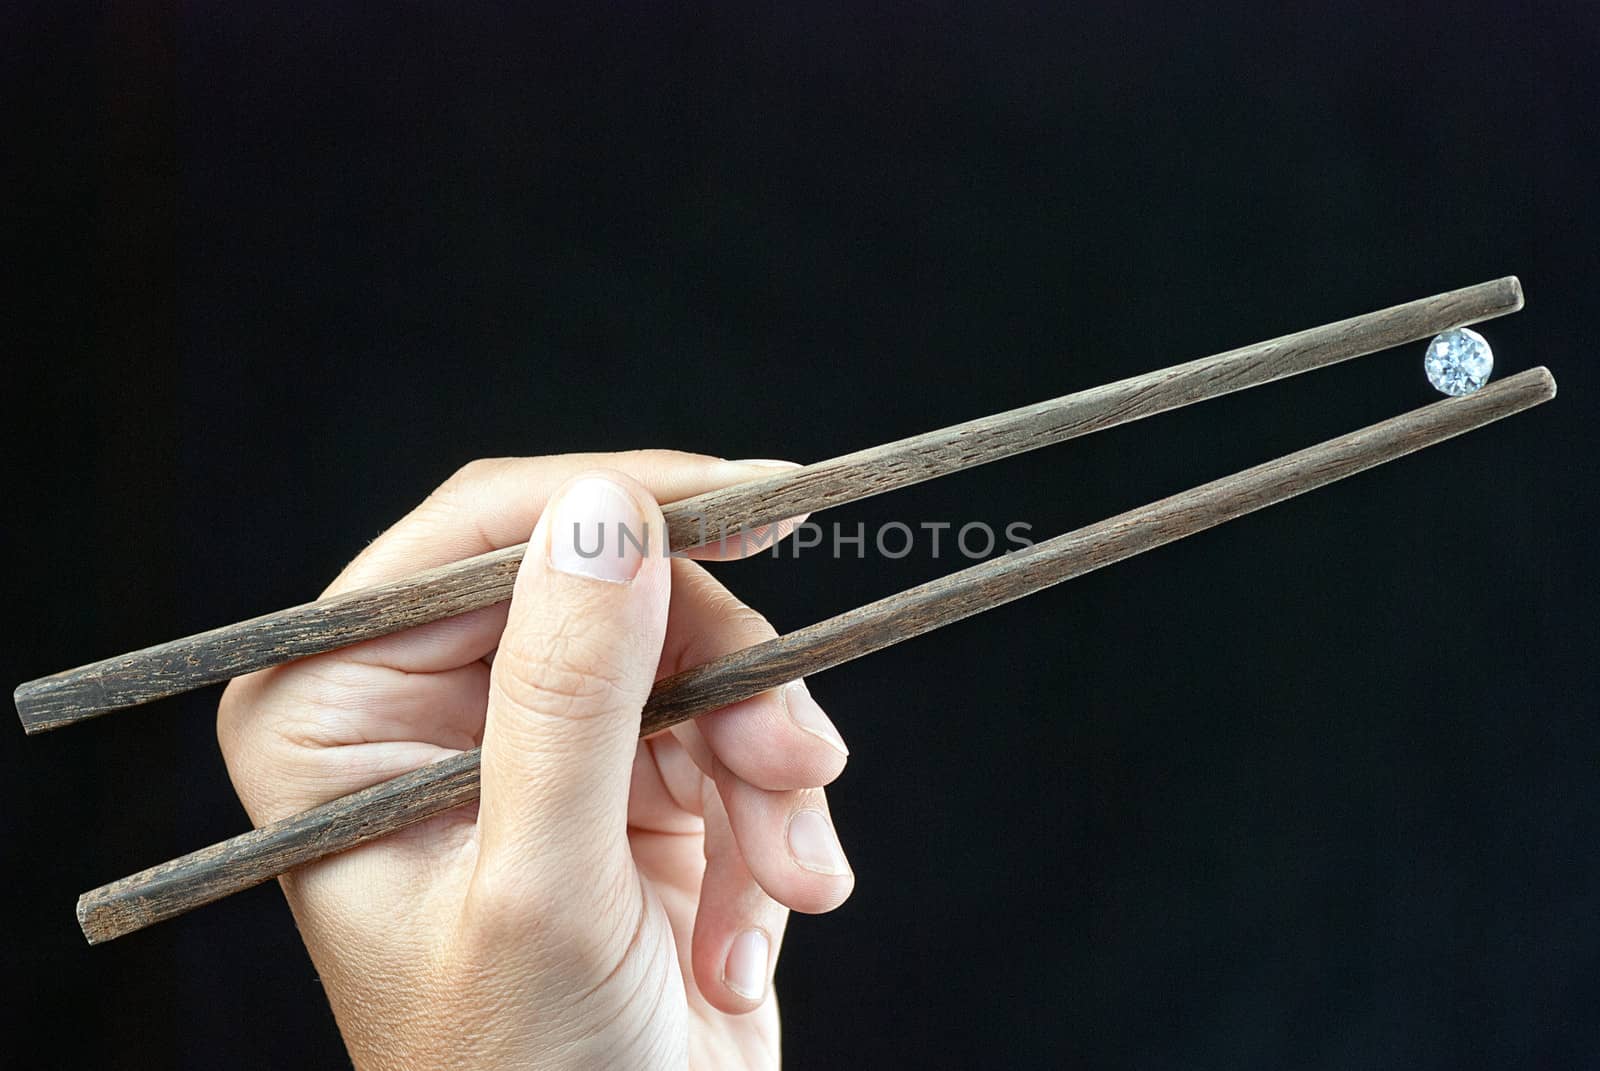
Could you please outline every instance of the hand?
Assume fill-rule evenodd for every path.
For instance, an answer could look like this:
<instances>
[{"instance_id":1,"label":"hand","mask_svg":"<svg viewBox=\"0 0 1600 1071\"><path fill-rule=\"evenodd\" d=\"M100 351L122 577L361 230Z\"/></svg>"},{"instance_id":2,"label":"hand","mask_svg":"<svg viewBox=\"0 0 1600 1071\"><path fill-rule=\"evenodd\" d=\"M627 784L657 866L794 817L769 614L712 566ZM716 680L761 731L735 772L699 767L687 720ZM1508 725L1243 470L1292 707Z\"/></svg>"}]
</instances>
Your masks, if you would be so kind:
<instances>
[{"instance_id":1,"label":"hand","mask_svg":"<svg viewBox=\"0 0 1600 1071\"><path fill-rule=\"evenodd\" d=\"M854 885L821 789L842 771L847 750L831 722L798 682L639 741L639 712L654 680L775 635L693 560L663 557L662 502L770 474L770 466L656 451L473 462L361 553L326 594L374 584L532 537L511 602L237 679L223 695L217 732L235 789L258 826L482 743L482 800L280 879L355 1064L364 1069L677 1066L754 1068L779 1064L779 1018L770 980L789 909L814 913L837 908ZM760 549L731 542L724 554Z\"/></svg>"}]
</instances>

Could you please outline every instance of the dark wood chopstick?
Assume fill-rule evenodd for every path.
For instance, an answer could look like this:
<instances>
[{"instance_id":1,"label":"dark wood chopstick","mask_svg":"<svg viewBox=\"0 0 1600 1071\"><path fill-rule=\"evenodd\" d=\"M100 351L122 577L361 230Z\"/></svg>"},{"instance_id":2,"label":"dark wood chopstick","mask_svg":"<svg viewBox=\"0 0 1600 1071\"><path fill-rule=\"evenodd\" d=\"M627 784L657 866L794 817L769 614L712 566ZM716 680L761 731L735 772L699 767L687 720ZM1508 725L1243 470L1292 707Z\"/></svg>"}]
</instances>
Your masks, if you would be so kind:
<instances>
[{"instance_id":1,"label":"dark wood chopstick","mask_svg":"<svg viewBox=\"0 0 1600 1071\"><path fill-rule=\"evenodd\" d=\"M683 550L715 541L741 530L836 506L1187 405L1424 338L1444 330L1518 311L1524 302L1517 278L1504 277L1207 357L682 500L663 507L672 549ZM15 703L25 731L31 734L58 728L121 708L142 704L275 665L403 630L507 600L526 544L475 557L392 582L285 609L27 682L15 689Z\"/></svg>"},{"instance_id":2,"label":"dark wood chopstick","mask_svg":"<svg viewBox=\"0 0 1600 1071\"><path fill-rule=\"evenodd\" d=\"M640 735L647 735L781 684L826 669L1406 455L1549 400L1556 390L1549 371L1538 367L1494 383L1470 395L1440 401L999 558L995 558L660 681L645 704ZM480 752L474 749L88 892L79 899L77 914L90 944L108 941L255 885L295 867L353 847L472 800L478 795Z\"/></svg>"}]
</instances>

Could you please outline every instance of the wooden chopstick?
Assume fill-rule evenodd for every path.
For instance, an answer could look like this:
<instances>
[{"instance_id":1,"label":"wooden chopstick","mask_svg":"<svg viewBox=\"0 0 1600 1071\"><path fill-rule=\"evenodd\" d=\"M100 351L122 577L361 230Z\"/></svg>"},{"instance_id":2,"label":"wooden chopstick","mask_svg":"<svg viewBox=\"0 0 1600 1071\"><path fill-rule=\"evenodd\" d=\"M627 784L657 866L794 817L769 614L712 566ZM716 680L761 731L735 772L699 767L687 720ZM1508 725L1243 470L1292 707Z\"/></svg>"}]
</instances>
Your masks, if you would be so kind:
<instances>
[{"instance_id":1,"label":"wooden chopstick","mask_svg":"<svg viewBox=\"0 0 1600 1071\"><path fill-rule=\"evenodd\" d=\"M1518 279L1508 276L1185 363L672 503L663 509L673 551L715 542L738 531L843 504L1173 409L1431 336L1439 332L1517 311L1524 302ZM15 689L15 703L26 733L37 733L507 600L526 544L481 555L395 581L296 606L27 682Z\"/></svg>"},{"instance_id":2,"label":"wooden chopstick","mask_svg":"<svg viewBox=\"0 0 1600 1071\"><path fill-rule=\"evenodd\" d=\"M810 675L1357 473L1542 403L1555 396L1555 381L1546 369L1536 367L1463 397L1446 399L1002 557L995 558L657 682L644 708L640 735L647 735L806 675ZM348 849L473 800L478 795L480 751L471 750L83 894L76 909L81 928L91 944L108 941L253 886L297 866Z\"/></svg>"}]
</instances>

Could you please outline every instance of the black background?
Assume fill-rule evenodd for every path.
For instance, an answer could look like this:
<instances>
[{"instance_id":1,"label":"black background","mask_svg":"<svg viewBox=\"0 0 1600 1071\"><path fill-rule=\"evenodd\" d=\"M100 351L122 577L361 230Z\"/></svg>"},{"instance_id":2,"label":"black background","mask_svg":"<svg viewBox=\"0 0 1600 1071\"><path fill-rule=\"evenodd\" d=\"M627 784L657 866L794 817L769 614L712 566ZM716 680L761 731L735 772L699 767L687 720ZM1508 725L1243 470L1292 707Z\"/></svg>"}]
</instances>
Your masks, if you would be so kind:
<instances>
[{"instance_id":1,"label":"black background","mask_svg":"<svg viewBox=\"0 0 1600 1071\"><path fill-rule=\"evenodd\" d=\"M1503 373L1548 364L1562 395L1539 411L825 675L812 682L854 749L832 800L859 886L836 916L794 920L778 972L792 1066L1581 1067L1600 1061L1600 692L1594 667L1595 297L1600 19L1592 5L1400 4L775 7L624 5L554 16L515 5L110 5L10 4L4 51L5 260L23 277L7 306L10 683L301 600L455 467L476 456L666 445L718 454L812 460L1505 273L1522 276L1528 310L1485 327ZM17 1066L342 1067L338 1035L278 893L270 886L104 948L84 948L71 909L79 891L243 829L209 726L215 689L37 739L2 732L6 1057ZM823 521L1029 521L1040 538L1432 400L1415 345L850 507ZM904 560L758 559L721 570L733 589L787 630L955 568L923 552Z\"/></svg>"}]
</instances>

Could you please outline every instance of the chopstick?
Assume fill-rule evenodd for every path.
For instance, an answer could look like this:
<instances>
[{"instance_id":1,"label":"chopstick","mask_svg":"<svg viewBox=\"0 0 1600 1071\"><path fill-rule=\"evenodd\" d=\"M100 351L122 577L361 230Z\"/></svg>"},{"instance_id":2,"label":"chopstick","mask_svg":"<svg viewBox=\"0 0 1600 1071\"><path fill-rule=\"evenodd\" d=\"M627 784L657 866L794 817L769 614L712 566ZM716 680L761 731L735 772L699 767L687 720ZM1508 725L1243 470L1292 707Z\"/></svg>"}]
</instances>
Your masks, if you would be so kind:
<instances>
[{"instance_id":1,"label":"chopstick","mask_svg":"<svg viewBox=\"0 0 1600 1071\"><path fill-rule=\"evenodd\" d=\"M671 549L682 550L714 542L738 531L829 508L1219 396L1431 336L1439 332L1517 311L1524 303L1518 279L1508 276L1185 363L686 499L663 507ZM296 606L27 682L15 689L15 703L25 731L32 735L119 710L508 600L525 544L481 555L395 581Z\"/></svg>"},{"instance_id":2,"label":"chopstick","mask_svg":"<svg viewBox=\"0 0 1600 1071\"><path fill-rule=\"evenodd\" d=\"M641 737L803 676L813 674L1403 456L1549 400L1555 393L1555 382L1547 369L1536 367L1463 397L1446 399L1015 552L982 563L659 681L644 706ZM91 945L108 941L253 886L293 868L351 848L475 799L479 790L480 751L471 750L83 894L76 909L81 928Z\"/></svg>"}]
</instances>

